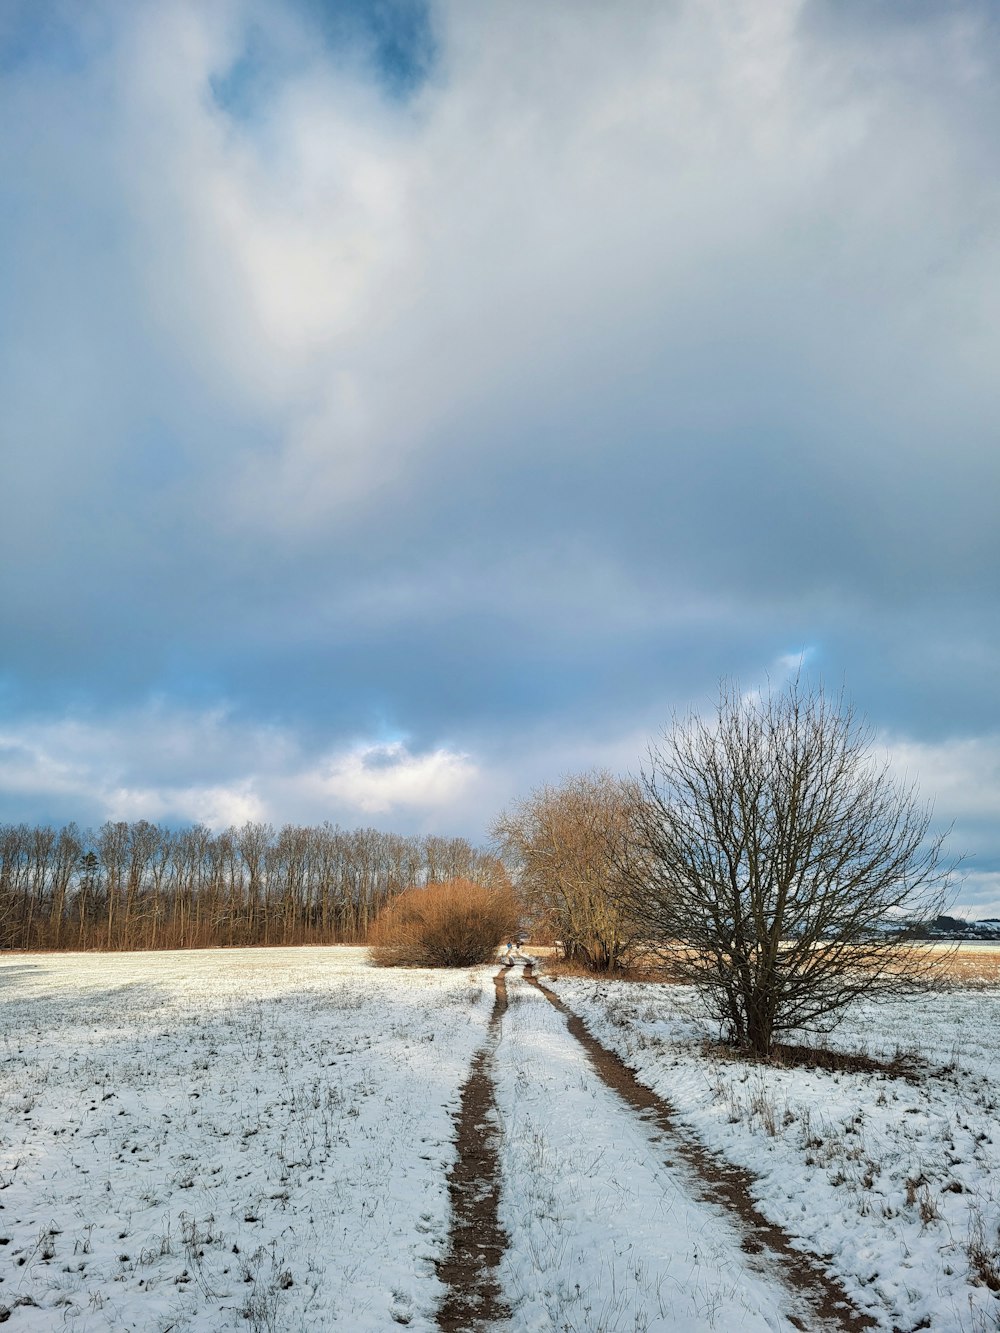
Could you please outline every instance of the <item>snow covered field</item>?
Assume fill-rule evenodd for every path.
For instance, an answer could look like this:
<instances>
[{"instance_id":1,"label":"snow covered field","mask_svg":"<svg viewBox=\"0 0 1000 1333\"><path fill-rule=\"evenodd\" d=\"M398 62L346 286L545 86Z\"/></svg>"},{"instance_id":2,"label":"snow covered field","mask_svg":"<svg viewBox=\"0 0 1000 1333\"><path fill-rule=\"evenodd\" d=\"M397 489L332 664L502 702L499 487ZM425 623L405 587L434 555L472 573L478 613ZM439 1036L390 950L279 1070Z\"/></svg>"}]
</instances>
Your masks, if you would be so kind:
<instances>
[{"instance_id":1,"label":"snow covered field","mask_svg":"<svg viewBox=\"0 0 1000 1333\"><path fill-rule=\"evenodd\" d=\"M253 1331L431 1329L444 1292L434 1268L448 1244L448 1190L460 1090L476 1051L491 1043L501 1141L501 1221L511 1237L499 1274L514 1333L651 1333L655 1330L785 1330L796 1305L764 1265L747 1266L737 1225L692 1195L666 1144L600 1082L557 1011L516 972L508 976L509 1007L495 1036L487 1030L494 999L491 967L455 973L371 969L362 950L341 948L108 955L19 955L0 959L0 1300L13 1330ZM983 1280L1000 1271L1000 1131L996 1128L1000 988L964 989L850 1015L834 1044L878 1055L910 1050L916 1079L747 1065L704 1050L705 1031L682 988L563 979L552 984L598 1035L674 1105L696 1138L755 1173L760 1209L820 1255L884 1329L979 1333L1000 1327L1000 1302Z\"/></svg>"},{"instance_id":2,"label":"snow covered field","mask_svg":"<svg viewBox=\"0 0 1000 1333\"><path fill-rule=\"evenodd\" d=\"M671 1102L697 1137L727 1159L750 1169L759 1178L754 1192L763 1213L828 1261L858 1305L887 1329L974 1333L1000 1328L1000 1300L987 1281L1000 1285L1000 988L959 989L879 1006L857 1006L829 1041L831 1047L889 1057L907 1051L917 1071L916 1079L755 1065L706 1054L703 1040L712 1035L685 987L567 979L549 982L603 1043L617 1051L645 1083Z\"/></svg>"},{"instance_id":3,"label":"snow covered field","mask_svg":"<svg viewBox=\"0 0 1000 1333\"><path fill-rule=\"evenodd\" d=\"M11 1330L247 1330L384 1330L397 1322L429 1330L442 1289L433 1269L449 1234L446 1170L453 1159L451 1114L473 1053L482 1043L494 996L489 972L386 972L368 967L359 949L295 949L116 955L21 955L0 961L0 1305L11 1312Z\"/></svg>"}]
</instances>

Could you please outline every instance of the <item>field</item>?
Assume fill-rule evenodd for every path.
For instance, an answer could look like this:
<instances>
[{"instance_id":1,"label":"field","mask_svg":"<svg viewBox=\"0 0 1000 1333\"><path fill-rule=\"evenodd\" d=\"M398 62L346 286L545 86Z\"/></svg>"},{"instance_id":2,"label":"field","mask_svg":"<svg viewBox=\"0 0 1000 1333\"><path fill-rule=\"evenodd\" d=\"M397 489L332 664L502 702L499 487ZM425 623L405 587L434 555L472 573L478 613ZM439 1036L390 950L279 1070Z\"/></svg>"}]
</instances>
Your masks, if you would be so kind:
<instances>
[{"instance_id":1,"label":"field","mask_svg":"<svg viewBox=\"0 0 1000 1333\"><path fill-rule=\"evenodd\" d=\"M486 1129L497 1140L498 1216L507 1241L495 1274L506 1327L527 1333L648 1333L665 1329L786 1330L803 1326L802 1306L776 1259L747 1254L740 1219L706 1198L678 1146L601 1082L559 1011L515 969L506 982L506 1011L496 1010L491 968L452 973L371 969L357 948L102 955L12 955L0 961L0 1317L15 1330L326 1330L434 1329L448 1291L439 1265L449 1252L449 1186L463 1086L478 1052L494 1088ZM746 1065L718 1049L685 987L542 977L674 1109L680 1134L722 1160L749 1168L758 1209L841 1280L854 1304L880 1327L978 1333L1000 1327L1000 1260L996 1065L1000 1023L999 951L966 951L954 985L910 1003L855 1011L829 1042L832 1050L868 1053L869 1071Z\"/></svg>"},{"instance_id":2,"label":"field","mask_svg":"<svg viewBox=\"0 0 1000 1333\"><path fill-rule=\"evenodd\" d=\"M928 945L927 951L931 956L938 954L942 979L950 983L958 983L964 986L995 988L1000 986L1000 943L963 943L957 947L948 945Z\"/></svg>"},{"instance_id":3,"label":"field","mask_svg":"<svg viewBox=\"0 0 1000 1333\"><path fill-rule=\"evenodd\" d=\"M914 1000L857 1006L828 1040L830 1051L868 1055L873 1071L774 1066L736 1061L715 1045L716 1034L703 1020L686 987L559 979L552 985L605 1044L619 1053L644 1082L667 1097L691 1132L718 1155L753 1172L760 1211L784 1227L809 1252L824 1256L857 1305L888 1329L988 1330L1000 1328L1000 1085L1000 992L996 978L1000 950L974 946L947 959L952 985Z\"/></svg>"},{"instance_id":4,"label":"field","mask_svg":"<svg viewBox=\"0 0 1000 1333\"><path fill-rule=\"evenodd\" d=\"M433 1268L448 1233L446 1173L453 1157L451 1113L473 1052L482 1043L492 1001L487 973L389 973L367 968L362 949L304 949L113 955L19 955L0 966L3 1134L0 1156L0 1304L13 1311L12 1330L195 1329L384 1329L433 1307L442 1293Z\"/></svg>"}]
</instances>

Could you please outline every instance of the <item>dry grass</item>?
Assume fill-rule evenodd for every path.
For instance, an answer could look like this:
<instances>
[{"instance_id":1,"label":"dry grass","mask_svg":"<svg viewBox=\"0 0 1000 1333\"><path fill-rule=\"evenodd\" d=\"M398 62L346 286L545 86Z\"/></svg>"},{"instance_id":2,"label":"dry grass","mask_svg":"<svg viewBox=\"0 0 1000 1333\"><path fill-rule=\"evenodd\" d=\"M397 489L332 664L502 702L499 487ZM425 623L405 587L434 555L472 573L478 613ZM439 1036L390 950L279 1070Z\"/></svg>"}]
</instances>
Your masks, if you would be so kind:
<instances>
[{"instance_id":1,"label":"dry grass","mask_svg":"<svg viewBox=\"0 0 1000 1333\"><path fill-rule=\"evenodd\" d=\"M967 1251L972 1279L974 1283L985 1286L994 1293L1000 1294L1000 1235L994 1226L992 1234L988 1234L986 1224L980 1209L974 1207L971 1212L971 1225Z\"/></svg>"},{"instance_id":2,"label":"dry grass","mask_svg":"<svg viewBox=\"0 0 1000 1333\"><path fill-rule=\"evenodd\" d=\"M543 960L543 969L546 974L555 977L604 977L615 980L681 985L682 979L660 961L641 960L628 967L605 973L596 973L581 961L562 959L555 950ZM541 950L533 949L532 954L537 957L542 954Z\"/></svg>"},{"instance_id":3,"label":"dry grass","mask_svg":"<svg viewBox=\"0 0 1000 1333\"><path fill-rule=\"evenodd\" d=\"M840 1050L822 1045L817 1046L776 1041L767 1059L748 1056L746 1050L721 1041L706 1038L701 1044L702 1052L710 1058L741 1063L751 1062L782 1067L818 1069L835 1072L871 1074L918 1083L926 1071L913 1051L898 1050L894 1055L880 1058L863 1051Z\"/></svg>"},{"instance_id":4,"label":"dry grass","mask_svg":"<svg viewBox=\"0 0 1000 1333\"><path fill-rule=\"evenodd\" d=\"M923 964L932 963L927 979L941 984L974 988L1000 987L1000 944L991 945L930 943L917 952L917 972L924 971ZM671 967L669 955L663 958L651 951L637 956L631 967L614 975L620 979L677 984L683 980L676 969ZM532 954L544 957L545 970L554 976L593 976L584 966L560 958L559 950L532 946Z\"/></svg>"},{"instance_id":5,"label":"dry grass","mask_svg":"<svg viewBox=\"0 0 1000 1333\"><path fill-rule=\"evenodd\" d=\"M605 976L611 979L666 984L682 984L683 979L675 968L671 966L670 957L651 950L639 950L633 952L629 966L620 968L610 973L596 973L581 961L564 958L560 948L555 946L536 946L533 942L530 947L531 955L539 960L545 973L554 977L586 977Z\"/></svg>"},{"instance_id":6,"label":"dry grass","mask_svg":"<svg viewBox=\"0 0 1000 1333\"><path fill-rule=\"evenodd\" d=\"M1000 986L1000 945L952 944L928 944L923 952L935 960L935 975L944 981L957 985L975 988Z\"/></svg>"}]
</instances>

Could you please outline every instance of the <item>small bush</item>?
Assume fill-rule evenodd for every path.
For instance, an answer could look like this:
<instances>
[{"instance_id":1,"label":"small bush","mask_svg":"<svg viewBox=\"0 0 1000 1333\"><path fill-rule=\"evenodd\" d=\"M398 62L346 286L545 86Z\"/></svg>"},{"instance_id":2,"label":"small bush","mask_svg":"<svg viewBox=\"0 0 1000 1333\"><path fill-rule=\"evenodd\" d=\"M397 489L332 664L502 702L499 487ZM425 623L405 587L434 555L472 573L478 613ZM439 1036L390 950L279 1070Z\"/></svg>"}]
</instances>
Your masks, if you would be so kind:
<instances>
[{"instance_id":1,"label":"small bush","mask_svg":"<svg viewBox=\"0 0 1000 1333\"><path fill-rule=\"evenodd\" d=\"M377 919L369 937L370 954L373 962L381 966L458 967L491 962L502 939L516 935L521 908L510 888L487 888L461 878L421 888L409 889L394 900Z\"/></svg>"}]
</instances>

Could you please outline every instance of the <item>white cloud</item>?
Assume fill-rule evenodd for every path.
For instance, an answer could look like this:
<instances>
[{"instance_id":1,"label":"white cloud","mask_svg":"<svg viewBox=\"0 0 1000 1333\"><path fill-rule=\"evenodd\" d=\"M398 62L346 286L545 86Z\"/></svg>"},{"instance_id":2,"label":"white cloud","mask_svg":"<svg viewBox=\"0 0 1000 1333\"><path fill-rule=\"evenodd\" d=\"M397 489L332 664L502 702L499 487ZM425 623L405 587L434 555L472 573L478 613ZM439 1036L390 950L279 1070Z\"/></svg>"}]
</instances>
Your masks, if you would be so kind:
<instances>
[{"instance_id":1,"label":"white cloud","mask_svg":"<svg viewBox=\"0 0 1000 1333\"><path fill-rule=\"evenodd\" d=\"M895 735L882 735L892 770L901 784L915 784L920 799L933 806L933 829L940 832L951 827L946 854L952 858L961 857L954 883L959 915L1000 916L1000 871L988 868L1000 861L1000 834L997 827L997 813L1000 808L1000 732L974 737L954 737L935 742L924 742Z\"/></svg>"},{"instance_id":2,"label":"white cloud","mask_svg":"<svg viewBox=\"0 0 1000 1333\"><path fill-rule=\"evenodd\" d=\"M401 809L446 809L464 795L476 776L476 767L468 755L440 749L421 755L412 755L401 741L388 744L364 744L330 758L305 780L311 785L315 783L319 794L368 814L382 814Z\"/></svg>"},{"instance_id":3,"label":"white cloud","mask_svg":"<svg viewBox=\"0 0 1000 1333\"><path fill-rule=\"evenodd\" d=\"M300 823L337 822L354 825L374 818L387 827L483 836L500 807L537 786L585 769L603 767L615 772L638 771L651 733L633 728L571 738L547 726L493 739L490 759L445 744L417 752L403 740L361 740L310 753L293 729L242 721L223 708L198 711L175 708L162 701L107 717L37 718L0 726L0 797L30 799L36 807L89 812L84 823L109 819L197 822L216 828L251 820Z\"/></svg>"},{"instance_id":4,"label":"white cloud","mask_svg":"<svg viewBox=\"0 0 1000 1333\"><path fill-rule=\"evenodd\" d=\"M988 918L1000 920L1000 871L986 872L970 871L963 879L957 890L959 905L949 909L954 915L979 919Z\"/></svg>"},{"instance_id":5,"label":"white cloud","mask_svg":"<svg viewBox=\"0 0 1000 1333\"><path fill-rule=\"evenodd\" d=\"M442 747L416 754L402 741L357 743L317 754L309 753L291 730L241 722L219 709L199 713L172 709L161 703L103 720L70 718L27 721L0 729L0 793L19 798L31 797L37 806L90 810L92 819L139 819L201 822L215 828L251 820L302 823L330 820L352 824L376 815L447 832L457 823L456 806L468 801L479 780L478 766L469 755Z\"/></svg>"},{"instance_id":6,"label":"white cloud","mask_svg":"<svg viewBox=\"0 0 1000 1333\"><path fill-rule=\"evenodd\" d=\"M113 820L181 821L202 824L214 829L241 825L249 821L267 821L270 817L266 801L252 790L253 782L249 780L231 786L145 787L108 789L101 794L107 818Z\"/></svg>"},{"instance_id":7,"label":"white cloud","mask_svg":"<svg viewBox=\"0 0 1000 1333\"><path fill-rule=\"evenodd\" d=\"M901 779L917 783L921 794L934 804L937 819L944 822L995 819L1000 807L1000 733L972 737L951 738L936 742L925 742L893 736L883 737L893 767Z\"/></svg>"},{"instance_id":8,"label":"white cloud","mask_svg":"<svg viewBox=\"0 0 1000 1333\"><path fill-rule=\"evenodd\" d=\"M803 670L813 655L815 650L808 645L796 651L779 655L776 661L776 665L781 672L789 676L795 676Z\"/></svg>"},{"instance_id":9,"label":"white cloud","mask_svg":"<svg viewBox=\"0 0 1000 1333\"><path fill-rule=\"evenodd\" d=\"M257 21L278 44L308 45L281 10L233 6L209 11L182 2L138 10L118 53L118 98L124 109L119 188L132 217L135 264L150 315L173 347L239 412L264 425L280 443L264 456L236 460L225 489L235 519L297 528L353 500L377 478L395 427L382 364L377 383L358 367L373 351L373 340L397 321L399 302L411 300L413 271L407 199L413 168L405 126L389 113L357 68L324 64L318 50L297 52L297 76L278 83L261 119L242 123L213 100L211 85L239 59L248 24Z\"/></svg>"},{"instance_id":10,"label":"white cloud","mask_svg":"<svg viewBox=\"0 0 1000 1333\"><path fill-rule=\"evenodd\" d=\"M568 383L627 375L646 338L656 338L682 359L710 329L713 341L756 307L773 269L783 295L766 315L782 339L813 341L835 380L845 345L855 371L861 348L838 331L841 314L862 310L877 376L898 322L929 328L914 300L961 307L971 279L961 266L934 264L954 252L952 231L985 261L990 237L970 237L963 195L992 188L971 172L955 192L928 183L952 177L970 150L952 135L944 96L921 85L918 111L886 48L868 54L871 78L858 82L852 51L813 50L801 32L802 0L732 0L692 6L438 5L441 67L414 104L391 107L357 68L321 56L278 7L159 5L136 10L118 52L120 191L133 224L135 259L151 312L179 352L226 389L238 408L268 423L276 443L265 455L237 460L226 486L233 519L295 538L379 488L452 421L471 433L484 414L500 415L514 383L523 402ZM234 119L211 98L211 84L237 60L251 19L298 58L251 119ZM861 279L848 305L839 294Z\"/></svg>"}]
</instances>

